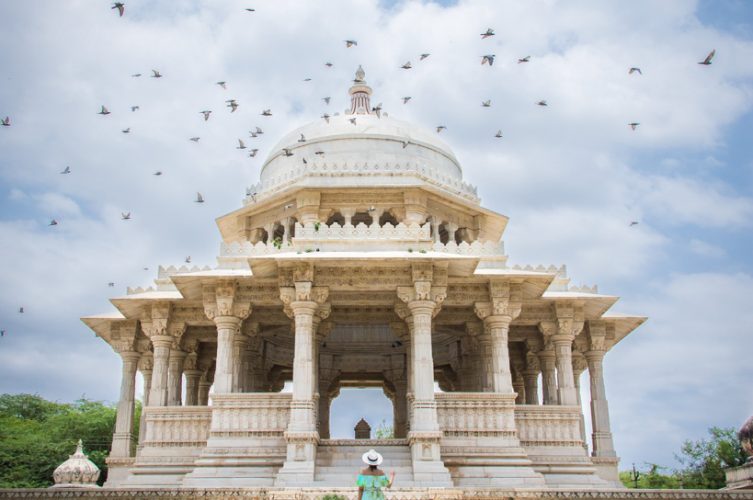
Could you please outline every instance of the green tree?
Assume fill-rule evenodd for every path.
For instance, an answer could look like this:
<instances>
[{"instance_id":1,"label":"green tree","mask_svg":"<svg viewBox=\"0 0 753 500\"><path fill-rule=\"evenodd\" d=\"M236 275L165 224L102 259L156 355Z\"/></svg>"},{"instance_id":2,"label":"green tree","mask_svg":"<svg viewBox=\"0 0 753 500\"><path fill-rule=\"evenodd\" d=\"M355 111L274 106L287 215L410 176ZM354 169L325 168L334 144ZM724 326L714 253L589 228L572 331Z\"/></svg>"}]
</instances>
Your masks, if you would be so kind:
<instances>
[{"instance_id":1,"label":"green tree","mask_svg":"<svg viewBox=\"0 0 753 500\"><path fill-rule=\"evenodd\" d=\"M90 459L101 469L100 484L106 479L106 459L111 444L114 428L116 409L110 405L83 398L73 403L50 402L36 395L22 394L2 394L0 398L0 487L10 488L31 487L47 487L53 483L52 474L55 468L72 454L79 438L83 440L84 448ZM140 412L140 406L136 406L136 423Z\"/></svg>"},{"instance_id":2,"label":"green tree","mask_svg":"<svg viewBox=\"0 0 753 500\"><path fill-rule=\"evenodd\" d=\"M388 425L383 419L376 429L375 434L376 439L390 439L394 438L394 433L393 426Z\"/></svg>"},{"instance_id":3,"label":"green tree","mask_svg":"<svg viewBox=\"0 0 753 500\"><path fill-rule=\"evenodd\" d=\"M648 469L644 471L637 469L629 471L622 471L619 475L621 481L627 488L650 489L670 489L679 488L680 483L676 475L671 473L667 474L660 472L668 469L657 464L647 463Z\"/></svg>"},{"instance_id":4,"label":"green tree","mask_svg":"<svg viewBox=\"0 0 753 500\"><path fill-rule=\"evenodd\" d=\"M687 440L683 443L680 454L675 457L684 467L677 472L684 488L701 489L718 489L725 486L725 468L734 467L744 464L747 458L733 428L725 428L713 427L708 430L711 438L694 441Z\"/></svg>"}]
</instances>

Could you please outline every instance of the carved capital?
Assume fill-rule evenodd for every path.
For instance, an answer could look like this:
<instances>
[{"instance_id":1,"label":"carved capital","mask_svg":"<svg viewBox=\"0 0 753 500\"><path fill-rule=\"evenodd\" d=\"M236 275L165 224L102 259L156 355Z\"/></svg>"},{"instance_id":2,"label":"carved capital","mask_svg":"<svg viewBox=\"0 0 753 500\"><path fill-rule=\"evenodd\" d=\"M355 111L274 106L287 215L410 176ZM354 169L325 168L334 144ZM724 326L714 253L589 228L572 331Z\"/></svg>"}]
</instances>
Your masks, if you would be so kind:
<instances>
[{"instance_id":1,"label":"carved capital","mask_svg":"<svg viewBox=\"0 0 753 500\"><path fill-rule=\"evenodd\" d=\"M171 305L168 301L161 303L155 303L144 308L142 312L142 316L140 322L143 333L150 339L157 336L164 336L168 335L167 329L171 311Z\"/></svg>"},{"instance_id":2,"label":"carved capital","mask_svg":"<svg viewBox=\"0 0 753 500\"><path fill-rule=\"evenodd\" d=\"M587 334L588 336L588 350L595 351L605 351L606 349L605 343L606 337L606 322L599 320L592 320L588 322Z\"/></svg>"},{"instance_id":3,"label":"carved capital","mask_svg":"<svg viewBox=\"0 0 753 500\"><path fill-rule=\"evenodd\" d=\"M214 285L205 285L203 289L203 303L205 315L211 320L220 317L234 317L242 320L249 316L251 312L251 304L248 298L242 297L237 282L228 280L222 281Z\"/></svg>"},{"instance_id":4,"label":"carved capital","mask_svg":"<svg viewBox=\"0 0 753 500\"><path fill-rule=\"evenodd\" d=\"M142 373L147 372L151 372L153 369L153 355L150 353L143 353L139 361L139 369Z\"/></svg>"},{"instance_id":5,"label":"carved capital","mask_svg":"<svg viewBox=\"0 0 753 500\"><path fill-rule=\"evenodd\" d=\"M138 320L126 320L114 322L110 324L110 338L109 343L117 353L134 352L138 351L137 339L138 329Z\"/></svg>"}]
</instances>

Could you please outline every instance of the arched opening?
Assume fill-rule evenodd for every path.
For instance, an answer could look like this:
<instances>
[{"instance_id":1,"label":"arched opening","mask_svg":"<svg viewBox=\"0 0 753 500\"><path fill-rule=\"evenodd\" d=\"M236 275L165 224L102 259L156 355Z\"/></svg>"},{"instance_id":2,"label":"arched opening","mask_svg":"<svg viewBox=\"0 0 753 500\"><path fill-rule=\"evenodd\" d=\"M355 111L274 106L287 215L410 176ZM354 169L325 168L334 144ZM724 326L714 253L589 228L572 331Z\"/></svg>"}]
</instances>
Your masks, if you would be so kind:
<instances>
[{"instance_id":1,"label":"arched opening","mask_svg":"<svg viewBox=\"0 0 753 500\"><path fill-rule=\"evenodd\" d=\"M340 224L338 225L343 226L345 224L345 220L343 215L339 212L333 212L335 213L331 214L327 220L326 225L329 226L335 223Z\"/></svg>"},{"instance_id":2,"label":"arched opening","mask_svg":"<svg viewBox=\"0 0 753 500\"><path fill-rule=\"evenodd\" d=\"M329 434L331 439L354 439L355 435L354 427L363 417L371 427L371 438L376 439L378 430L380 435L384 435L394 428L394 417L393 404L387 397L381 387L360 387L353 386L341 388L338 395L332 400L329 415Z\"/></svg>"},{"instance_id":3,"label":"arched opening","mask_svg":"<svg viewBox=\"0 0 753 500\"><path fill-rule=\"evenodd\" d=\"M297 222L298 222L296 218L292 217L289 222L289 231L288 233L291 239L295 237L295 229Z\"/></svg>"},{"instance_id":4,"label":"arched opening","mask_svg":"<svg viewBox=\"0 0 753 500\"><path fill-rule=\"evenodd\" d=\"M274 227L272 241L273 239L273 242L277 241L282 242L284 238L285 230L285 229L284 225L278 222L276 222Z\"/></svg>"},{"instance_id":5,"label":"arched opening","mask_svg":"<svg viewBox=\"0 0 753 500\"><path fill-rule=\"evenodd\" d=\"M472 237L470 229L466 227L462 227L457 229L454 236L454 239L457 244L459 244L463 242L470 243L472 242Z\"/></svg>"},{"instance_id":6,"label":"arched opening","mask_svg":"<svg viewBox=\"0 0 753 500\"><path fill-rule=\"evenodd\" d=\"M394 215L391 211L385 211L381 216L379 220L379 226L383 226L387 223L389 223L395 226L399 223Z\"/></svg>"},{"instance_id":7,"label":"arched opening","mask_svg":"<svg viewBox=\"0 0 753 500\"><path fill-rule=\"evenodd\" d=\"M363 212L356 212L351 219L351 224L356 227L358 224L363 223L368 226L373 223L373 218L367 210Z\"/></svg>"},{"instance_id":8,"label":"arched opening","mask_svg":"<svg viewBox=\"0 0 753 500\"><path fill-rule=\"evenodd\" d=\"M439 225L439 239L442 244L447 244L450 240L450 236L447 227L447 223L442 223L444 224Z\"/></svg>"},{"instance_id":9,"label":"arched opening","mask_svg":"<svg viewBox=\"0 0 753 500\"><path fill-rule=\"evenodd\" d=\"M255 231L256 232L255 237L255 241L252 240L253 243L257 243L261 241L262 242L267 243L269 239L268 232L263 228L256 228Z\"/></svg>"}]
</instances>

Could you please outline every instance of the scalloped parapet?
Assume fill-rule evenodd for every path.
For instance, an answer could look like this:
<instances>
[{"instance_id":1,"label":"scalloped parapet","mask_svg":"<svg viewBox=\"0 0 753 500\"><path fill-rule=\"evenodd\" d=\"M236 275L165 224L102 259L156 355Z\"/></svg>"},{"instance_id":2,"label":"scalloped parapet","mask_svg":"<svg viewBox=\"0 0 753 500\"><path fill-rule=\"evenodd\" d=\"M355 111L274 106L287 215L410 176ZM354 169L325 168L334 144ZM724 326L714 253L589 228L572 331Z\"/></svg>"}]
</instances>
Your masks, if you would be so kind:
<instances>
[{"instance_id":1,"label":"scalloped parapet","mask_svg":"<svg viewBox=\"0 0 753 500\"><path fill-rule=\"evenodd\" d=\"M332 240L346 240L350 239L363 240L403 240L418 241L431 239L430 228L429 224L420 225L416 224L407 225L401 222L395 226L389 223L380 226L376 224L367 225L362 222L355 226L348 224L342 226L336 222L328 226L323 224L309 223L304 226L296 222L294 240L298 241L309 240L313 241Z\"/></svg>"},{"instance_id":2,"label":"scalloped parapet","mask_svg":"<svg viewBox=\"0 0 753 500\"><path fill-rule=\"evenodd\" d=\"M440 173L437 169L422 163L405 162L407 163L384 164L364 162L350 164L346 162L340 163L310 160L307 165L303 165L287 173L253 185L246 189L246 196L243 201L245 206L263 200L296 184L306 178L327 177L342 178L332 183L341 186L347 183L346 177L360 180L359 185L373 185L373 181L366 178L380 176L395 178L408 177L415 177L454 195L458 196L475 204L480 203L476 186Z\"/></svg>"},{"instance_id":3,"label":"scalloped parapet","mask_svg":"<svg viewBox=\"0 0 753 500\"><path fill-rule=\"evenodd\" d=\"M553 274L555 274L557 279L567 279L567 270L566 265L561 265L558 267L554 265L545 266L543 265L531 266L533 265L521 265L517 264L511 267L515 270L538 272Z\"/></svg>"},{"instance_id":4,"label":"scalloped parapet","mask_svg":"<svg viewBox=\"0 0 753 500\"><path fill-rule=\"evenodd\" d=\"M504 242L488 242L475 241L471 243L462 242L458 244L451 241L446 244L437 242L432 245L432 250L436 252L460 255L468 256L489 257L506 257L504 250Z\"/></svg>"},{"instance_id":5,"label":"scalloped parapet","mask_svg":"<svg viewBox=\"0 0 753 500\"><path fill-rule=\"evenodd\" d=\"M158 268L158 280L169 280L170 277L174 275L191 273L204 271L208 271L212 269L210 266L201 266L195 265L190 267L185 265L177 266L172 265L168 266L164 266L160 265Z\"/></svg>"},{"instance_id":6,"label":"scalloped parapet","mask_svg":"<svg viewBox=\"0 0 753 500\"><path fill-rule=\"evenodd\" d=\"M568 291L573 292L589 294L598 294L598 286L594 284L590 286L586 285L577 286L573 285L568 288Z\"/></svg>"},{"instance_id":7,"label":"scalloped parapet","mask_svg":"<svg viewBox=\"0 0 753 500\"><path fill-rule=\"evenodd\" d=\"M154 292L158 290L155 287L151 286L147 287L128 287L126 293L128 295L133 295L150 292Z\"/></svg>"}]
</instances>

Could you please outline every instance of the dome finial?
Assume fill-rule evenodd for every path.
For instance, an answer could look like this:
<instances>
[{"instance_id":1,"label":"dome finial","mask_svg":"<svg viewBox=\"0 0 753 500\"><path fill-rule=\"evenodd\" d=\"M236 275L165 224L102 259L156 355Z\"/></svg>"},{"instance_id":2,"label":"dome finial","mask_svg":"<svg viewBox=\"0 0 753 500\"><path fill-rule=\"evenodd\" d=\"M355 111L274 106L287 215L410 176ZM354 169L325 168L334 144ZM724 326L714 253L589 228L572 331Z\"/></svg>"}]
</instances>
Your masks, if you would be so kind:
<instances>
[{"instance_id":1,"label":"dome finial","mask_svg":"<svg viewBox=\"0 0 753 500\"><path fill-rule=\"evenodd\" d=\"M351 99L351 108L346 114L371 114L370 97L373 90L366 84L365 77L365 72L360 64L355 74L355 78L349 92Z\"/></svg>"}]
</instances>

